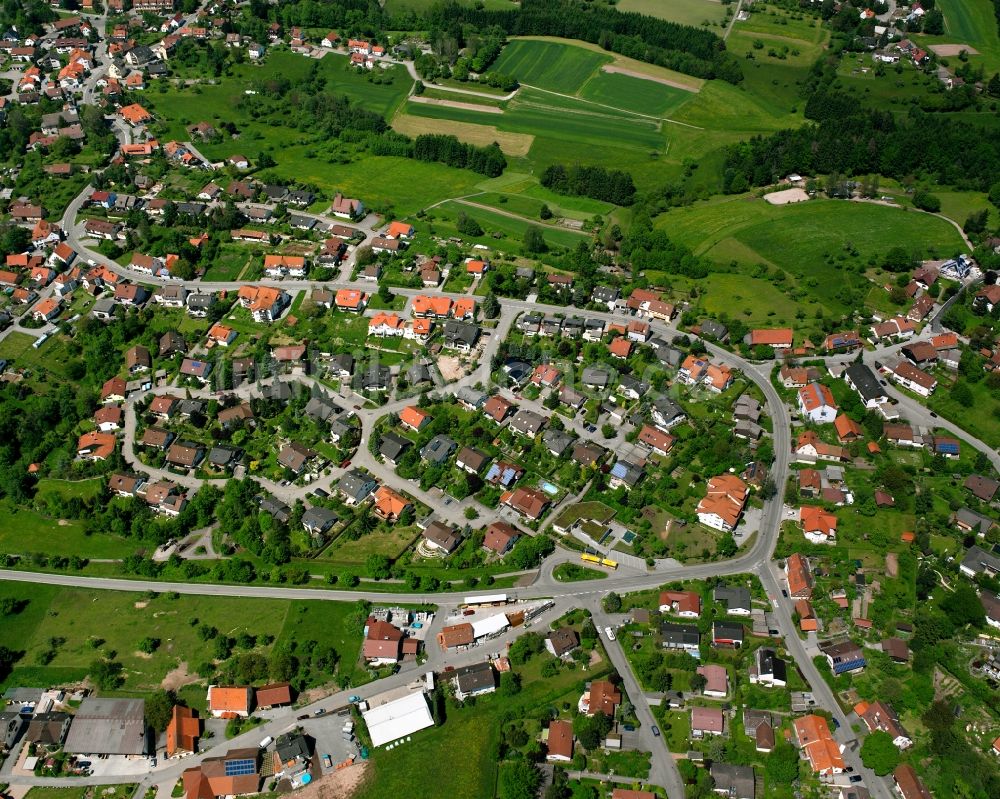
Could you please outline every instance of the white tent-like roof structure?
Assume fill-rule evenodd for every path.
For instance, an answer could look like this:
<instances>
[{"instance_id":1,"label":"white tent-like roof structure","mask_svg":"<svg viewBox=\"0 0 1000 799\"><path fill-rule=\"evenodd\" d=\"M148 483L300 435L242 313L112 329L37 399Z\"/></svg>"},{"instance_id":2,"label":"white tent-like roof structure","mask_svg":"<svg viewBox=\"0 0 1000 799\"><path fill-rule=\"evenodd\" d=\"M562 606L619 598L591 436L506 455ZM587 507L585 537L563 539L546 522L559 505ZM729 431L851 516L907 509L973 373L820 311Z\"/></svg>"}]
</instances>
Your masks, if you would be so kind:
<instances>
[{"instance_id":1,"label":"white tent-like roof structure","mask_svg":"<svg viewBox=\"0 0 1000 799\"><path fill-rule=\"evenodd\" d=\"M363 713L373 745L377 747L406 736L434 724L427 701L423 692L416 692L374 708Z\"/></svg>"},{"instance_id":2,"label":"white tent-like roof structure","mask_svg":"<svg viewBox=\"0 0 1000 799\"><path fill-rule=\"evenodd\" d=\"M472 622L474 636L476 639L497 633L505 629L509 626L509 622L505 614L502 613Z\"/></svg>"}]
</instances>

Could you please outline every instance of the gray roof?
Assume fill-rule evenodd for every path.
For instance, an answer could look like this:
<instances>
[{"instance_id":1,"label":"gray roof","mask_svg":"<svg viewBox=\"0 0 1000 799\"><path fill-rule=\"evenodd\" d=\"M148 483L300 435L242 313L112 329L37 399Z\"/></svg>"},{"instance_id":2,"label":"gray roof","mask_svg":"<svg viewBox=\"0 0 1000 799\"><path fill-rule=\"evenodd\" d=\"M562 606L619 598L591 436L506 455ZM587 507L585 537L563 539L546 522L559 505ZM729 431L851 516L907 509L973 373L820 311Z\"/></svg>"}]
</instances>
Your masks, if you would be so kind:
<instances>
[{"instance_id":1,"label":"gray roof","mask_svg":"<svg viewBox=\"0 0 1000 799\"><path fill-rule=\"evenodd\" d=\"M960 508L955 515L956 521L960 522L965 526L985 534L995 523L992 519L979 513L967 508Z\"/></svg>"},{"instance_id":2,"label":"gray roof","mask_svg":"<svg viewBox=\"0 0 1000 799\"><path fill-rule=\"evenodd\" d=\"M308 745L303 735L299 733L287 733L276 738L276 750L282 762L286 763L290 761L298 759L307 760L309 757L309 750Z\"/></svg>"},{"instance_id":3,"label":"gray roof","mask_svg":"<svg viewBox=\"0 0 1000 799\"><path fill-rule=\"evenodd\" d=\"M660 626L660 634L664 642L675 644L698 645L700 641L700 634L697 626L693 625L687 625L670 622L662 622Z\"/></svg>"},{"instance_id":4,"label":"gray roof","mask_svg":"<svg viewBox=\"0 0 1000 799\"><path fill-rule=\"evenodd\" d=\"M711 776L715 784L715 791L723 793L733 799L754 799L755 793L755 780L753 767L725 763L713 762L711 766Z\"/></svg>"},{"instance_id":5,"label":"gray roof","mask_svg":"<svg viewBox=\"0 0 1000 799\"><path fill-rule=\"evenodd\" d=\"M851 383L866 402L882 397L887 396L877 377L870 367L862 363L854 363L845 370L844 377Z\"/></svg>"},{"instance_id":6,"label":"gray roof","mask_svg":"<svg viewBox=\"0 0 1000 799\"><path fill-rule=\"evenodd\" d=\"M609 370L595 367L585 367L582 373L582 383L589 385L593 385L602 387L607 385L610 375Z\"/></svg>"},{"instance_id":7,"label":"gray roof","mask_svg":"<svg viewBox=\"0 0 1000 799\"><path fill-rule=\"evenodd\" d=\"M368 475L355 469L343 475L340 480L337 487L340 492L358 501L363 499L375 489L376 481Z\"/></svg>"},{"instance_id":8,"label":"gray roof","mask_svg":"<svg viewBox=\"0 0 1000 799\"><path fill-rule=\"evenodd\" d=\"M543 436L543 442L547 448L557 456L563 455L576 439L573 435L565 431L550 429L545 432Z\"/></svg>"},{"instance_id":9,"label":"gray roof","mask_svg":"<svg viewBox=\"0 0 1000 799\"><path fill-rule=\"evenodd\" d=\"M462 387L456 393L456 397L462 402L477 409L482 407L489 398L485 393L469 387Z\"/></svg>"},{"instance_id":10,"label":"gray roof","mask_svg":"<svg viewBox=\"0 0 1000 799\"><path fill-rule=\"evenodd\" d=\"M444 435L436 435L421 449L420 453L422 458L436 464L440 464L446 461L457 446L456 442L448 436Z\"/></svg>"},{"instance_id":11,"label":"gray roof","mask_svg":"<svg viewBox=\"0 0 1000 799\"><path fill-rule=\"evenodd\" d=\"M323 507L311 507L303 513L302 520L303 526L311 530L317 530L324 532L330 528L340 517L333 511Z\"/></svg>"},{"instance_id":12,"label":"gray roof","mask_svg":"<svg viewBox=\"0 0 1000 799\"><path fill-rule=\"evenodd\" d=\"M447 320L443 326L443 332L446 342L450 344L462 344L472 347L478 339L480 331L479 327L474 324L452 320Z\"/></svg>"},{"instance_id":13,"label":"gray roof","mask_svg":"<svg viewBox=\"0 0 1000 799\"><path fill-rule=\"evenodd\" d=\"M537 413L528 409L520 409L511 420L509 425L512 430L519 433L532 436L536 435L544 425L546 421L544 417Z\"/></svg>"},{"instance_id":14,"label":"gray roof","mask_svg":"<svg viewBox=\"0 0 1000 799\"><path fill-rule=\"evenodd\" d=\"M306 405L304 409L304 413L312 418L322 421L327 421L341 411L340 407L325 395L321 394L311 398Z\"/></svg>"},{"instance_id":15,"label":"gray roof","mask_svg":"<svg viewBox=\"0 0 1000 799\"><path fill-rule=\"evenodd\" d=\"M260 511L269 513L277 520L283 522L287 521L290 516L291 510L285 503L266 493L262 498L260 504Z\"/></svg>"},{"instance_id":16,"label":"gray roof","mask_svg":"<svg viewBox=\"0 0 1000 799\"><path fill-rule=\"evenodd\" d=\"M972 546L967 552L961 563L962 567L977 574L990 572L995 574L1000 573L1000 558L995 554L988 552L977 546Z\"/></svg>"},{"instance_id":17,"label":"gray roof","mask_svg":"<svg viewBox=\"0 0 1000 799\"><path fill-rule=\"evenodd\" d=\"M492 666L487 662L482 662L458 668L451 675L456 682L459 690L465 694L473 693L495 688L495 676Z\"/></svg>"},{"instance_id":18,"label":"gray roof","mask_svg":"<svg viewBox=\"0 0 1000 799\"><path fill-rule=\"evenodd\" d=\"M210 464L218 466L225 466L230 464L233 460L237 460L242 453L241 449L218 445L212 447L208 455L208 460Z\"/></svg>"},{"instance_id":19,"label":"gray roof","mask_svg":"<svg viewBox=\"0 0 1000 799\"><path fill-rule=\"evenodd\" d=\"M412 443L411 441L390 431L383 435L379 449L379 454L391 461L395 461Z\"/></svg>"},{"instance_id":20,"label":"gray roof","mask_svg":"<svg viewBox=\"0 0 1000 799\"><path fill-rule=\"evenodd\" d=\"M65 751L75 754L143 755L149 751L149 737L144 717L144 699L88 698L83 700L75 716L64 746Z\"/></svg>"},{"instance_id":21,"label":"gray roof","mask_svg":"<svg viewBox=\"0 0 1000 799\"><path fill-rule=\"evenodd\" d=\"M705 319L700 324L701 333L709 335L717 339L724 339L728 334L728 328L723 324L711 319Z\"/></svg>"},{"instance_id":22,"label":"gray roof","mask_svg":"<svg viewBox=\"0 0 1000 799\"><path fill-rule=\"evenodd\" d=\"M37 704L41 697L43 690L39 688L17 687L10 687L4 692L3 697L7 701L12 703Z\"/></svg>"},{"instance_id":23,"label":"gray roof","mask_svg":"<svg viewBox=\"0 0 1000 799\"><path fill-rule=\"evenodd\" d=\"M751 610L751 595L749 589L743 586L719 586L714 589L714 600L723 603L729 611L741 609Z\"/></svg>"}]
</instances>

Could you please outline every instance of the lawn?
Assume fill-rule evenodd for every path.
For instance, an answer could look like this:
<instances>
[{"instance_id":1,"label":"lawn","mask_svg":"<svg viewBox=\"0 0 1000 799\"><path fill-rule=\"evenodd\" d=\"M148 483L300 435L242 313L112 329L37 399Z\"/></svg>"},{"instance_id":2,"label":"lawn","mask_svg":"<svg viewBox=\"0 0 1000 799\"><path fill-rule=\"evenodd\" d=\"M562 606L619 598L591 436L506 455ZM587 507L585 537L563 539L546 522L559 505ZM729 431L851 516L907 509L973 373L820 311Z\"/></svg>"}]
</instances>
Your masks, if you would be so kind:
<instances>
[{"instance_id":1,"label":"lawn","mask_svg":"<svg viewBox=\"0 0 1000 799\"><path fill-rule=\"evenodd\" d=\"M419 532L414 526L383 526L352 541L346 538L339 539L322 554L322 559L338 562L362 565L370 554L384 555L392 559L397 558L411 546L419 536Z\"/></svg>"},{"instance_id":2,"label":"lawn","mask_svg":"<svg viewBox=\"0 0 1000 799\"><path fill-rule=\"evenodd\" d=\"M581 98L622 109L657 116L665 116L684 103L693 99L694 95L690 92L657 82L619 73L599 73L585 84L579 94Z\"/></svg>"},{"instance_id":3,"label":"lawn","mask_svg":"<svg viewBox=\"0 0 1000 799\"><path fill-rule=\"evenodd\" d=\"M139 547L139 543L102 533L86 535L83 523L75 520L57 520L48 518L31 509L13 508L5 502L0 504L0 551L13 554L20 553L43 552L48 555L69 557L74 555L90 559L121 558L133 553Z\"/></svg>"},{"instance_id":4,"label":"lawn","mask_svg":"<svg viewBox=\"0 0 1000 799\"><path fill-rule=\"evenodd\" d=\"M31 352L32 343L37 340L35 336L15 331L9 333L0 343L0 358L17 363L18 367L22 364L17 359Z\"/></svg>"},{"instance_id":5,"label":"lawn","mask_svg":"<svg viewBox=\"0 0 1000 799\"><path fill-rule=\"evenodd\" d=\"M38 481L37 488L37 495L44 497L48 495L59 495L68 500L74 497L82 499L90 499L101 494L104 487L104 479L100 477L94 477L86 479L73 481L44 478Z\"/></svg>"},{"instance_id":6,"label":"lawn","mask_svg":"<svg viewBox=\"0 0 1000 799\"><path fill-rule=\"evenodd\" d=\"M44 787L38 786L30 788L25 795L25 799L128 799L133 795L136 786L131 784L118 784L105 786Z\"/></svg>"},{"instance_id":7,"label":"lawn","mask_svg":"<svg viewBox=\"0 0 1000 799\"><path fill-rule=\"evenodd\" d=\"M938 7L944 14L945 32L944 36L921 36L917 37L921 44L967 44L974 48L980 55L971 57L969 62L976 66L983 65L988 75L1000 69L1000 39L998 39L997 24L993 5L990 0L940 0Z\"/></svg>"},{"instance_id":8,"label":"lawn","mask_svg":"<svg viewBox=\"0 0 1000 799\"><path fill-rule=\"evenodd\" d=\"M726 18L726 7L716 0L668 0L620 0L614 7L623 12L634 12L690 26L701 27L705 21L715 24L721 24Z\"/></svg>"},{"instance_id":9,"label":"lawn","mask_svg":"<svg viewBox=\"0 0 1000 799\"><path fill-rule=\"evenodd\" d=\"M953 398L946 384L939 385L938 389L931 395L930 399L922 401L940 415L992 447L1000 447L1000 425L997 421L1000 410L1000 404L997 393L989 388L984 379L974 383L965 381L974 398L973 407L977 410L971 414L968 407Z\"/></svg>"}]
</instances>

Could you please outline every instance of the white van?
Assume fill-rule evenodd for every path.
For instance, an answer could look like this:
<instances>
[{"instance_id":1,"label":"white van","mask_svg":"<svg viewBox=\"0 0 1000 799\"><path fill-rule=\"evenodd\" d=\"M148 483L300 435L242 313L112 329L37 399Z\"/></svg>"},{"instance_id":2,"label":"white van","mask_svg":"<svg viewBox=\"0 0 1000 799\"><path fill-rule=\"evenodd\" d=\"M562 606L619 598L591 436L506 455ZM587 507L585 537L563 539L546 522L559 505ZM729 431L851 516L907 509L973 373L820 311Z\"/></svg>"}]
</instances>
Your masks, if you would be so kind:
<instances>
[{"instance_id":1,"label":"white van","mask_svg":"<svg viewBox=\"0 0 1000 799\"><path fill-rule=\"evenodd\" d=\"M269 736L262 740L259 744L259 748L264 749L268 746L274 742L273 737Z\"/></svg>"}]
</instances>

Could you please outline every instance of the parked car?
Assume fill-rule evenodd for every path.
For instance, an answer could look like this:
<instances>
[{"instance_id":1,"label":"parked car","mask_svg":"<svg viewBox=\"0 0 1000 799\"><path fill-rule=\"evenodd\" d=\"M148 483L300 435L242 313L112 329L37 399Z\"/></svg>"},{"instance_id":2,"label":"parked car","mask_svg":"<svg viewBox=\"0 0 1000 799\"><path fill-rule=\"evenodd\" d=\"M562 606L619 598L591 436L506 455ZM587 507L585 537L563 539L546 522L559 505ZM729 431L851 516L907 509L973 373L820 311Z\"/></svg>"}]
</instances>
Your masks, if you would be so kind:
<instances>
[{"instance_id":1,"label":"parked car","mask_svg":"<svg viewBox=\"0 0 1000 799\"><path fill-rule=\"evenodd\" d=\"M349 697L349 702L353 703L357 703L361 701L360 697L356 695L353 695Z\"/></svg>"},{"instance_id":2,"label":"parked car","mask_svg":"<svg viewBox=\"0 0 1000 799\"><path fill-rule=\"evenodd\" d=\"M322 759L324 767L328 768L332 768L332 757L328 754L324 754Z\"/></svg>"},{"instance_id":3,"label":"parked car","mask_svg":"<svg viewBox=\"0 0 1000 799\"><path fill-rule=\"evenodd\" d=\"M657 725L652 725L651 730L653 734L656 738L660 736L660 731Z\"/></svg>"},{"instance_id":4,"label":"parked car","mask_svg":"<svg viewBox=\"0 0 1000 799\"><path fill-rule=\"evenodd\" d=\"M297 722L298 721L306 720L310 717L309 714L303 714L296 717Z\"/></svg>"}]
</instances>

